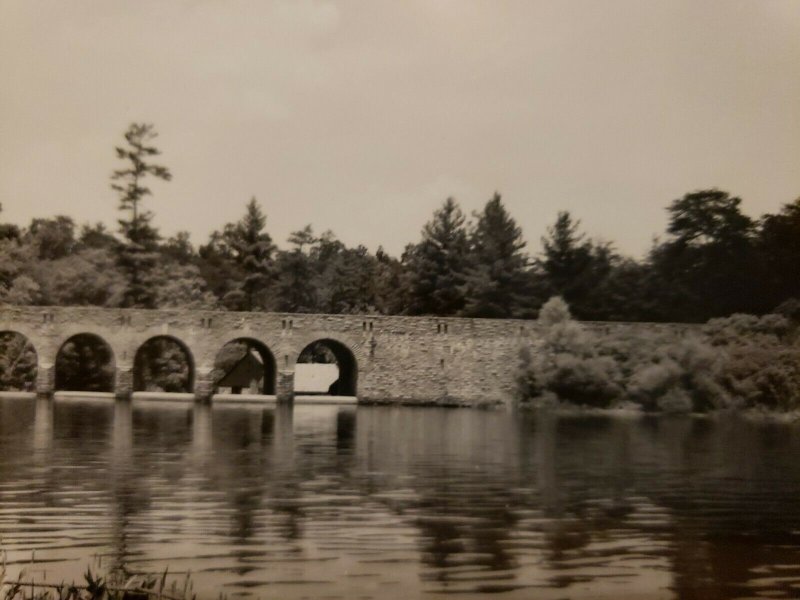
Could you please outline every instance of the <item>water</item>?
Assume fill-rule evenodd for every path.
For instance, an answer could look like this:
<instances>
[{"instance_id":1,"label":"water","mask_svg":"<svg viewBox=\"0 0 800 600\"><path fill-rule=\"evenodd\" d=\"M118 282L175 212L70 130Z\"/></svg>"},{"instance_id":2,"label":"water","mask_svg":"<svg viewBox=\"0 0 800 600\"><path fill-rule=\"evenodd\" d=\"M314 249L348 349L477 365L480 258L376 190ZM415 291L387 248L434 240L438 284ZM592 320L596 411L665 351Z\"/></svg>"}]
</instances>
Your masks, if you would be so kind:
<instances>
[{"instance_id":1,"label":"water","mask_svg":"<svg viewBox=\"0 0 800 600\"><path fill-rule=\"evenodd\" d=\"M727 598L800 596L800 425L752 422L739 418L639 417L549 417L466 410L308 406L292 410L92 401L1 399L0 404L0 535L12 573L36 558L28 573L52 581L79 579L89 564L121 565L133 572L169 571L178 575L190 570L199 597L324 598L555 598Z\"/></svg>"}]
</instances>

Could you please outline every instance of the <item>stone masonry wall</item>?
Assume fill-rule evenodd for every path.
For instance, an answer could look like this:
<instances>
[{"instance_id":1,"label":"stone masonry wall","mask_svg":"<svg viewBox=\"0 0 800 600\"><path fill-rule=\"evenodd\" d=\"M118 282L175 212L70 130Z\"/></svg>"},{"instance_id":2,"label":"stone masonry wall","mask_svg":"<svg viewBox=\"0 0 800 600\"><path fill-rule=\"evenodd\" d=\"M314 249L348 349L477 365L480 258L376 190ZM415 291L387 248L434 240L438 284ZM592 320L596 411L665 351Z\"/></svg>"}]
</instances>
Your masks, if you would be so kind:
<instances>
[{"instance_id":1,"label":"stone masonry wall","mask_svg":"<svg viewBox=\"0 0 800 600\"><path fill-rule=\"evenodd\" d=\"M322 339L333 339L350 348L358 368L357 395L361 402L483 404L508 403L512 400L519 349L524 345L537 345L540 329L535 321L422 317L217 312L211 311L112 309L85 307L0 307L0 331L14 331L25 335L36 348L39 367L39 392L52 392L54 366L59 348L72 336L81 333L95 334L107 342L113 351L117 373L117 394L122 397L131 393L133 364L137 349L148 340L157 336L171 336L182 343L192 357L196 397L208 398L213 386L210 376L216 355L225 343L238 338L251 338L264 344L274 354L277 370L277 395L282 399L291 399L295 362L307 344ZM644 324L605 323L588 325L593 328L665 328L679 332L684 326Z\"/></svg>"}]
</instances>

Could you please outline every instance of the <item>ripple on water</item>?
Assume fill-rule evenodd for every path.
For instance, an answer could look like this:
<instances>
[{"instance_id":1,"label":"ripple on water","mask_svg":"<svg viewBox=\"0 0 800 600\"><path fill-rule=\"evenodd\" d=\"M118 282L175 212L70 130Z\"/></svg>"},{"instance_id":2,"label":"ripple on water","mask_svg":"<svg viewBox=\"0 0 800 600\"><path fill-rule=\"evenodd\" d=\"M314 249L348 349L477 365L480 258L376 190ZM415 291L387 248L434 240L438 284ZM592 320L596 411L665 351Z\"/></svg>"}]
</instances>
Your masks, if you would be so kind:
<instances>
[{"instance_id":1,"label":"ripple on water","mask_svg":"<svg viewBox=\"0 0 800 600\"><path fill-rule=\"evenodd\" d=\"M30 399L0 399L0 535L11 569L29 565L33 553L41 576L56 581L78 578L91 561L123 565L131 571L191 572L201 599L216 598L221 590L231 597L330 598L486 597L500 594L505 598L567 598L796 597L800 591L800 461L800 425L682 419L545 418L466 410L348 407L345 419L339 407L213 408L170 405L56 402L52 411Z\"/></svg>"}]
</instances>

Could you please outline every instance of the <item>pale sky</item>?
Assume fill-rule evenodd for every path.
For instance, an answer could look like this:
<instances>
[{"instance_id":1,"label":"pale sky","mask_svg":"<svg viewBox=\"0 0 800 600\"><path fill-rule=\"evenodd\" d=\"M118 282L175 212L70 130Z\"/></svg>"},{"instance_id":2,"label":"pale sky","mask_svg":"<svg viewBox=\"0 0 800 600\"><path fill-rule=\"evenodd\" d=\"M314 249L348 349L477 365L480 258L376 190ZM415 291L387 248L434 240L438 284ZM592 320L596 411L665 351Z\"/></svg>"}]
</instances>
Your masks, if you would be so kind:
<instances>
[{"instance_id":1,"label":"pale sky","mask_svg":"<svg viewBox=\"0 0 800 600\"><path fill-rule=\"evenodd\" d=\"M449 194L468 212L480 208L497 189L524 231L531 253L539 252L539 238L561 209L571 210L591 236L614 242L619 250L640 257L666 226L668 202L698 188L719 187L742 197L744 211L756 217L800 196L800 0L731 0L375 1L77 1L0 0L0 201L5 209L0 219L26 226L32 217L69 214L80 223L100 220L116 228L117 202L108 177L117 164L113 151L130 121L154 123L163 163L173 171L173 182L157 185L147 202L163 235L189 230L195 243L205 242L209 233L240 217L249 198L256 195L268 215L268 231L282 247L289 233L311 223L317 231L332 229L342 241L398 254L407 242L417 241L424 223Z\"/></svg>"}]
</instances>

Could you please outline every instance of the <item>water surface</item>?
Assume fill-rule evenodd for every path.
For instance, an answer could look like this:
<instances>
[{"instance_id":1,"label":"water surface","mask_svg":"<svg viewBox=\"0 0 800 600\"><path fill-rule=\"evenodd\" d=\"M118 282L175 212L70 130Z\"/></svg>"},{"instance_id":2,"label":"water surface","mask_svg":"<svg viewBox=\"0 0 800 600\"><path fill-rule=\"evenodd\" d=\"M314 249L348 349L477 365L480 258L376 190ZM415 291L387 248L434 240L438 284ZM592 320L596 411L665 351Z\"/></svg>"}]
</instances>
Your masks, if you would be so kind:
<instances>
[{"instance_id":1,"label":"water surface","mask_svg":"<svg viewBox=\"0 0 800 600\"><path fill-rule=\"evenodd\" d=\"M750 422L740 418L539 416L469 410L311 406L267 409L109 401L0 399L0 536L12 571L36 559L27 572L50 581L79 579L88 564L123 567L132 572L190 572L199 597L322 598L731 598L800 596L800 425Z\"/></svg>"}]
</instances>

